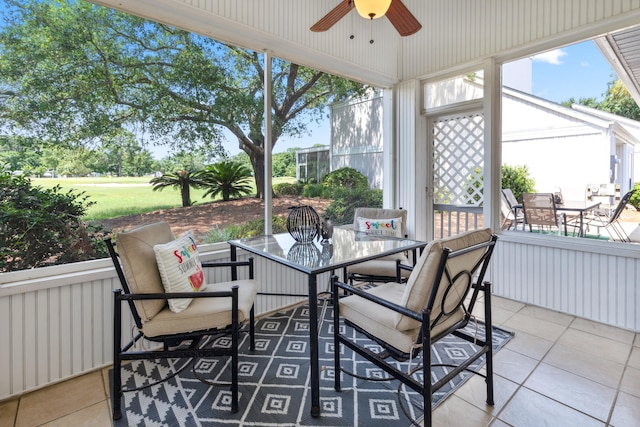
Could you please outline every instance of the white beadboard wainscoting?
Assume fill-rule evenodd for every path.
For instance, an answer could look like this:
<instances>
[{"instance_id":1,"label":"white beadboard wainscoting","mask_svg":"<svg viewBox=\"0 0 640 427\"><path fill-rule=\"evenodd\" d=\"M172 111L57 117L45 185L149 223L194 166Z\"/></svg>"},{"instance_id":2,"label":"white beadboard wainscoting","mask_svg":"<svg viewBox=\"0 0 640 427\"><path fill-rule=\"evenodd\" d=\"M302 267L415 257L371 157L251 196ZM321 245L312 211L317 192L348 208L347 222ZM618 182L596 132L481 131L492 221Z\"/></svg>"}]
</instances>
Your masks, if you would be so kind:
<instances>
[{"instance_id":1,"label":"white beadboard wainscoting","mask_svg":"<svg viewBox=\"0 0 640 427\"><path fill-rule=\"evenodd\" d=\"M110 259L92 261L9 273L0 274L0 376L0 400L19 395L108 365L112 363L113 299L112 290L121 287ZM292 294L307 294L307 276L260 257L255 257L255 277L260 283L262 292L276 292ZM307 299L302 297L258 296L256 303L256 314L264 313ZM200 245L202 261L229 260L230 253L228 244ZM228 269L208 269L207 281L212 282L230 280ZM318 288L320 292L326 290L330 276L326 273L318 277ZM130 336L125 332L132 329L133 322L128 313L123 320L124 340ZM239 278L247 278L246 269L239 269ZM238 251L239 259L247 259L246 253Z\"/></svg>"},{"instance_id":2,"label":"white beadboard wainscoting","mask_svg":"<svg viewBox=\"0 0 640 427\"><path fill-rule=\"evenodd\" d=\"M492 266L493 293L514 300L551 309L640 333L640 245L555 236L542 236L513 231L502 233L494 254Z\"/></svg>"},{"instance_id":3,"label":"white beadboard wainscoting","mask_svg":"<svg viewBox=\"0 0 640 427\"><path fill-rule=\"evenodd\" d=\"M112 290L120 286L109 258L108 259L17 272L0 274L0 401L109 365L112 361ZM640 328L640 245L632 245L535 235L506 231L501 236L495 251L491 272L494 294L526 303L541 306L638 332ZM260 257L255 257L255 278L260 282L262 292L307 294L307 276ZM307 299L302 297L259 296L256 305L256 314L264 313ZM203 261L229 260L228 244L201 245ZM318 292L327 291L330 272L318 277ZM231 279L226 273L209 273L207 280L211 282ZM133 322L128 316L123 323L125 329L130 330ZM239 259L246 259L248 255L239 250Z\"/></svg>"}]
</instances>

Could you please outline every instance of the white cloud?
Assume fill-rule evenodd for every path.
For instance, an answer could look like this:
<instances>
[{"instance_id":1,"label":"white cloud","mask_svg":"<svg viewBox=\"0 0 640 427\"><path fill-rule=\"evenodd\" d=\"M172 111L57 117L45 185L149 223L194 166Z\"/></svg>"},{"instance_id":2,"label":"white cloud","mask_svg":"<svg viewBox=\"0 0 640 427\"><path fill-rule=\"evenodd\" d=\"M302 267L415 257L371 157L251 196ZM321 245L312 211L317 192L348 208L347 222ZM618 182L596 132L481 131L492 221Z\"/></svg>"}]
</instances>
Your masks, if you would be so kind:
<instances>
[{"instance_id":1,"label":"white cloud","mask_svg":"<svg viewBox=\"0 0 640 427\"><path fill-rule=\"evenodd\" d=\"M554 50L539 54L532 57L533 60L536 61L544 62L555 65L559 65L562 64L561 58L567 55L567 52L560 49Z\"/></svg>"}]
</instances>

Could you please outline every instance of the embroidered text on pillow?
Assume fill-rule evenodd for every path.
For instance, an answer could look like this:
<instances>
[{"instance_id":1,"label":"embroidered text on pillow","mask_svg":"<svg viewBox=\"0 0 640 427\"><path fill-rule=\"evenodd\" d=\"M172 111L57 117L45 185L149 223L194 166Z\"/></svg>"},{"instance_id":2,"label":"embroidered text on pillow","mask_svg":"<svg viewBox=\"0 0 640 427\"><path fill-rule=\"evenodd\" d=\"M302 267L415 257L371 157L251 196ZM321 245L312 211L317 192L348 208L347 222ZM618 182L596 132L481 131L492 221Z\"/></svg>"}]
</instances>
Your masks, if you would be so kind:
<instances>
[{"instance_id":1,"label":"embroidered text on pillow","mask_svg":"<svg viewBox=\"0 0 640 427\"><path fill-rule=\"evenodd\" d=\"M376 219L357 217L358 231L364 232L371 235L375 235L397 237L403 237L402 232L402 218Z\"/></svg>"},{"instance_id":2,"label":"embroidered text on pillow","mask_svg":"<svg viewBox=\"0 0 640 427\"><path fill-rule=\"evenodd\" d=\"M204 289L205 278L196 243L191 232L189 231L179 238L165 244L155 245L154 250L162 282L166 292L196 292ZM168 301L170 309L175 312L179 312L187 308L191 302L191 298L182 298L180 299L171 299Z\"/></svg>"}]
</instances>

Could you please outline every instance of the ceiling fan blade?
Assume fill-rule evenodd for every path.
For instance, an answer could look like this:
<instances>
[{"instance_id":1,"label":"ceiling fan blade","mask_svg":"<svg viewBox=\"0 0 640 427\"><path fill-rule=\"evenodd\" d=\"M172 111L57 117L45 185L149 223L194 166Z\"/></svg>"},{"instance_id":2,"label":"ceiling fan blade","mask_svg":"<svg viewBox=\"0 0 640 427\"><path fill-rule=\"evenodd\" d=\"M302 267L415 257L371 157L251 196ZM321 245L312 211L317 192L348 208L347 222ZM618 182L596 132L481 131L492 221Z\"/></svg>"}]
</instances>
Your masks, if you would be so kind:
<instances>
[{"instance_id":1,"label":"ceiling fan blade","mask_svg":"<svg viewBox=\"0 0 640 427\"><path fill-rule=\"evenodd\" d=\"M408 36L414 34L423 27L420 23L400 0L392 0L392 1L386 15L389 20L401 36Z\"/></svg>"},{"instance_id":2,"label":"ceiling fan blade","mask_svg":"<svg viewBox=\"0 0 640 427\"><path fill-rule=\"evenodd\" d=\"M352 0L342 0L338 5L322 18L311 27L310 30L316 32L323 32L328 30L349 12L353 9L354 6Z\"/></svg>"}]
</instances>

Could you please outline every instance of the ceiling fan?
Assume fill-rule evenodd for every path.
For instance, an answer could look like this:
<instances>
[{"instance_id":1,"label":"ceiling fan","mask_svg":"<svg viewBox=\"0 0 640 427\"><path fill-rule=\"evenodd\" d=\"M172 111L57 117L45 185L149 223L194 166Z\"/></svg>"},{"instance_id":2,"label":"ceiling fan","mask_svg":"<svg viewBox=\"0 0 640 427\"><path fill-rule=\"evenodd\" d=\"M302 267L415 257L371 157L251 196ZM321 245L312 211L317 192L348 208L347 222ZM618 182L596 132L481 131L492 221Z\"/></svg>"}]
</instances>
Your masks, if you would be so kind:
<instances>
[{"instance_id":1,"label":"ceiling fan","mask_svg":"<svg viewBox=\"0 0 640 427\"><path fill-rule=\"evenodd\" d=\"M365 18L373 20L386 15L389 20L401 36L408 36L414 34L423 27L420 23L400 0L342 0L339 4L311 27L310 30L316 32L323 32L328 30L353 9L356 8L359 14Z\"/></svg>"}]
</instances>

